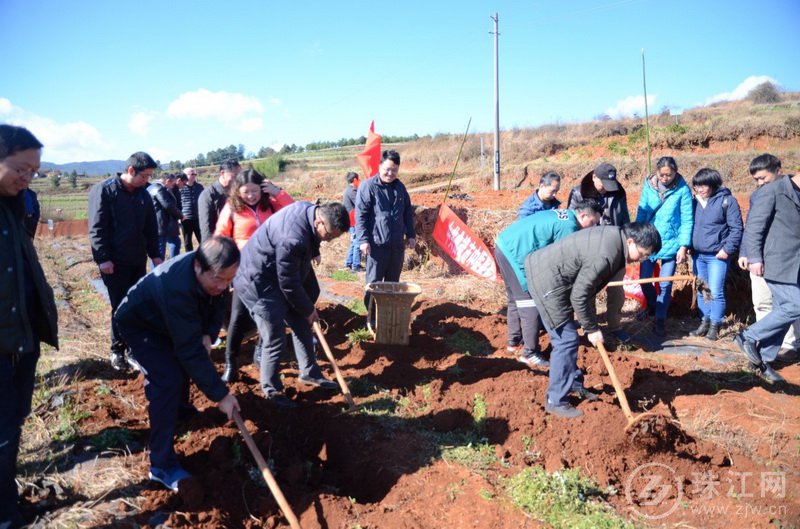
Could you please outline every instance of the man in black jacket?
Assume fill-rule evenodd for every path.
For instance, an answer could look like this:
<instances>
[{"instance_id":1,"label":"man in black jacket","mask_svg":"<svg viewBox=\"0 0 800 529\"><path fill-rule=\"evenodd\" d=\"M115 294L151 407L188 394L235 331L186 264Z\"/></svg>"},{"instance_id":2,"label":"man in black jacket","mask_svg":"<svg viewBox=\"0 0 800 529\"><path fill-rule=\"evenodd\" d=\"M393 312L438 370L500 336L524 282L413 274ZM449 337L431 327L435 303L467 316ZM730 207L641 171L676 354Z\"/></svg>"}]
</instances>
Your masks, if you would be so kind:
<instances>
[{"instance_id":1,"label":"man in black jacket","mask_svg":"<svg viewBox=\"0 0 800 529\"><path fill-rule=\"evenodd\" d=\"M202 238L199 221L199 212L198 205L200 196L204 190L204 186L196 181L197 177L197 170L194 168L185 168L182 180L186 183L180 186L180 203L181 211L184 217L181 223L183 231L184 245L184 251L188 252L193 250L193 235L198 240L198 244L202 242Z\"/></svg>"},{"instance_id":2,"label":"man in black jacket","mask_svg":"<svg viewBox=\"0 0 800 529\"><path fill-rule=\"evenodd\" d=\"M568 199L568 208L573 209L575 205L583 200L590 200L596 202L604 212L599 225L610 225L621 227L630 222L626 191L623 186L619 183L617 169L609 163L602 163L593 170L587 173L582 179L580 183L571 190ZM621 315L624 302L624 291L622 287L609 287L607 291L607 320L609 331L612 337L620 342L627 342L631 341L631 336L621 328ZM611 280L616 281L624 279L624 268Z\"/></svg>"},{"instance_id":3,"label":"man in black jacket","mask_svg":"<svg viewBox=\"0 0 800 529\"><path fill-rule=\"evenodd\" d=\"M359 182L359 177L357 173L353 172L348 172L345 177L346 183L346 187L343 193L343 204L349 215L350 221L349 235L351 239L344 266L345 270L350 270L354 272L360 272L365 270L361 265L361 252L356 234L355 221L355 204Z\"/></svg>"},{"instance_id":4,"label":"man in black jacket","mask_svg":"<svg viewBox=\"0 0 800 529\"><path fill-rule=\"evenodd\" d=\"M285 347L286 324L291 328L295 352L300 370L299 380L302 384L333 390L338 389L336 383L325 379L314 359L312 325L318 318L314 305L320 290L312 265L312 260L320 260L320 241L331 241L349 229L349 218L343 205L334 203L317 206L307 202L296 202L281 209L258 228L243 249L241 267L234 281L234 288L254 319L261 337L260 374L261 385L267 399L279 406L296 407L295 403L282 394L283 385L280 378L279 361Z\"/></svg>"},{"instance_id":5,"label":"man in black jacket","mask_svg":"<svg viewBox=\"0 0 800 529\"><path fill-rule=\"evenodd\" d=\"M158 248L158 231L153 203L145 188L157 165L147 153L136 152L127 159L127 168L124 173L100 182L93 187L89 195L88 215L89 235L94 260L98 266L110 300L112 316L129 288L146 274L146 260L149 255L155 267L162 262ZM110 363L116 369L125 369L127 364L125 356L127 347L119 336L112 317Z\"/></svg>"},{"instance_id":6,"label":"man in black jacket","mask_svg":"<svg viewBox=\"0 0 800 529\"><path fill-rule=\"evenodd\" d=\"M226 202L231 184L242 169L238 161L234 159L229 159L224 161L220 164L218 180L200 194L198 205L199 220L201 236L202 240L209 238L214 234L219 214Z\"/></svg>"},{"instance_id":7,"label":"man in black jacket","mask_svg":"<svg viewBox=\"0 0 800 529\"><path fill-rule=\"evenodd\" d=\"M57 348L57 314L52 290L46 280L32 241L25 228L25 192L40 164L42 144L25 128L0 124L0 268L3 272L0 276L0 385L3 389L3 396L0 400L0 527L15 529L23 526L23 520L19 512L17 487L15 481L17 454L24 420L30 411L37 364L42 340Z\"/></svg>"},{"instance_id":8,"label":"man in black jacket","mask_svg":"<svg viewBox=\"0 0 800 529\"><path fill-rule=\"evenodd\" d=\"M605 341L598 325L595 304L596 294L629 263L640 262L661 249L661 238L653 224L631 223L623 227L603 226L581 230L529 255L525 260L525 271L529 289L549 336L553 347L550 360L549 384L545 405L546 412L567 418L579 417L583 414L565 399L570 392L581 398L596 400L597 396L583 387L583 375L576 365L579 342L577 331L578 323L593 346Z\"/></svg>"},{"instance_id":9,"label":"man in black jacket","mask_svg":"<svg viewBox=\"0 0 800 529\"><path fill-rule=\"evenodd\" d=\"M772 309L768 314L736 336L734 341L760 375L769 383L781 383L785 380L770 365L776 358L784 338L791 325L800 317L800 175L785 176L760 188L758 197L748 215L744 235L749 269L752 275L764 278L772 296Z\"/></svg>"},{"instance_id":10,"label":"man in black jacket","mask_svg":"<svg viewBox=\"0 0 800 529\"><path fill-rule=\"evenodd\" d=\"M224 311L224 297L239 266L240 254L234 240L224 237L213 237L203 243L197 251L183 254L152 271L131 288L114 315L115 324L130 347L131 356L138 364L144 376L150 426L150 478L177 492L179 480L190 476L179 464L173 443L180 408L188 402L190 380L230 418L239 405L217 373L209 357L211 344L221 328Z\"/></svg>"},{"instance_id":11,"label":"man in black jacket","mask_svg":"<svg viewBox=\"0 0 800 529\"><path fill-rule=\"evenodd\" d=\"M183 217L172 190L176 187L177 178L175 174L169 173L162 173L161 180L150 185L147 189L152 198L157 220L159 252L161 259L165 259L167 247L170 252L170 257L176 257L180 252L180 227L179 223Z\"/></svg>"}]
</instances>

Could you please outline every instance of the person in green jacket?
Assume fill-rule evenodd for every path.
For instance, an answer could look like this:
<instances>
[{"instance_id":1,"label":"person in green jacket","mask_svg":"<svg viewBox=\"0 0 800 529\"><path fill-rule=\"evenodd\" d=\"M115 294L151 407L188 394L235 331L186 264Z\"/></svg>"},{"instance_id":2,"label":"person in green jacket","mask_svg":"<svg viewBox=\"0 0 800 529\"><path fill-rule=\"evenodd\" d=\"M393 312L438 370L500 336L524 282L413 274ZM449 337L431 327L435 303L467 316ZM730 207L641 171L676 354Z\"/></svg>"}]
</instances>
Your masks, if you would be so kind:
<instances>
[{"instance_id":1,"label":"person in green jacket","mask_svg":"<svg viewBox=\"0 0 800 529\"><path fill-rule=\"evenodd\" d=\"M507 297L508 352L517 352L522 344L522 350L518 360L530 366L547 367L549 362L541 355L538 341L540 318L538 312L530 297L524 270L524 261L527 255L556 241L580 229L597 225L602 215L602 207L593 201L579 201L569 210L545 210L522 218L513 223L500 233L496 239L494 256L505 284Z\"/></svg>"},{"instance_id":2,"label":"person in green jacket","mask_svg":"<svg viewBox=\"0 0 800 529\"><path fill-rule=\"evenodd\" d=\"M0 385L5 391L0 403L0 528L21 528L24 522L19 511L17 487L15 481L17 456L23 424L30 411L37 364L40 352L40 341L57 348L57 315L53 293L46 280L32 241L25 227L25 192L40 165L42 144L26 128L0 124L0 269L3 273L0 277Z\"/></svg>"}]
</instances>

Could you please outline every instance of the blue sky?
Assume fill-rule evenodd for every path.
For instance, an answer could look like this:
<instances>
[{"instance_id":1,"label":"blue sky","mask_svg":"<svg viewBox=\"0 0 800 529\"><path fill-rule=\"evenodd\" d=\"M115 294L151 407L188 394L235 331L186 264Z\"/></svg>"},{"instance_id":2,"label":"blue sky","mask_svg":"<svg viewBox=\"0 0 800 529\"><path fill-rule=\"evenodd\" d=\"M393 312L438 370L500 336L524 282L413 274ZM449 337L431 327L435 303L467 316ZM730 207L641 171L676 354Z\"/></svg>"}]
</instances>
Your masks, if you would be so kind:
<instances>
[{"instance_id":1,"label":"blue sky","mask_svg":"<svg viewBox=\"0 0 800 529\"><path fill-rule=\"evenodd\" d=\"M786 90L800 91L800 3L796 0L682 0L440 1L365 2L297 1L71 0L0 0L0 13L5 51L0 86L0 121L28 126L45 144L43 160L59 163L103 159L124 159L133 151L144 149L163 161L190 158L222 146L244 144L248 151L279 143L298 144L364 135L374 118L377 132L388 135L461 133L472 116L472 132L493 130L493 49L491 13L499 12L501 128L587 120L600 114L643 114L641 48L645 48L650 111L690 108L717 99L741 98L760 77L769 77Z\"/></svg>"}]
</instances>

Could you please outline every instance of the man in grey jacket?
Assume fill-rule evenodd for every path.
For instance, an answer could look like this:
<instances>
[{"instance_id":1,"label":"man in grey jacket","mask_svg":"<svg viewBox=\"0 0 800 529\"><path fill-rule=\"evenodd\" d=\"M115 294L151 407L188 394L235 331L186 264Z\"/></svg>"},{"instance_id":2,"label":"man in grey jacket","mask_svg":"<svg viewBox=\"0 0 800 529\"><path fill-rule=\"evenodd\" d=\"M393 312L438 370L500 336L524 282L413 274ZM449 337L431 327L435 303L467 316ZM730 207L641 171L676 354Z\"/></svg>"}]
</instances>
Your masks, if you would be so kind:
<instances>
[{"instance_id":1,"label":"man in grey jacket","mask_svg":"<svg viewBox=\"0 0 800 529\"><path fill-rule=\"evenodd\" d=\"M623 227L603 226L581 230L529 255L525 260L525 271L529 290L549 335L553 349L550 360L549 384L545 406L546 412L567 418L575 418L583 414L565 399L570 392L581 398L596 400L598 396L583 388L583 375L576 365L579 342L577 331L579 323L590 342L595 346L605 340L598 326L595 305L596 294L629 263L640 262L661 249L661 238L653 224L629 223Z\"/></svg>"},{"instance_id":2,"label":"man in grey jacket","mask_svg":"<svg viewBox=\"0 0 800 529\"><path fill-rule=\"evenodd\" d=\"M749 269L752 275L764 278L772 295L773 310L763 318L737 335L733 340L763 379L771 383L784 383L783 377L774 370L770 364L776 358L785 335L792 323L800 317L800 228L800 175L783 177L760 188L758 198L748 216L744 235Z\"/></svg>"}]
</instances>

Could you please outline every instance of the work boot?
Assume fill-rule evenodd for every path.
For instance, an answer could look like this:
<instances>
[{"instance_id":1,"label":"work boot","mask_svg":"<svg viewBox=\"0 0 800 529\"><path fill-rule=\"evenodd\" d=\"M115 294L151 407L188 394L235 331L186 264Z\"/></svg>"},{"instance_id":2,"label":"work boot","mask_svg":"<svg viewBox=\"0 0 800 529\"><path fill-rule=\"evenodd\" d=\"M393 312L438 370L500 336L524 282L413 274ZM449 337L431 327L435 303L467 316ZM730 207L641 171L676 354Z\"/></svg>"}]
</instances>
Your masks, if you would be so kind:
<instances>
[{"instance_id":1,"label":"work boot","mask_svg":"<svg viewBox=\"0 0 800 529\"><path fill-rule=\"evenodd\" d=\"M234 356L226 354L225 358L224 371L221 377L224 382L229 383L235 382L238 378L238 374L236 358Z\"/></svg>"},{"instance_id":2,"label":"work boot","mask_svg":"<svg viewBox=\"0 0 800 529\"><path fill-rule=\"evenodd\" d=\"M706 339L712 341L716 341L719 337L719 331L722 324L716 323L710 323L708 331L706 335L705 334Z\"/></svg>"},{"instance_id":3,"label":"work boot","mask_svg":"<svg viewBox=\"0 0 800 529\"><path fill-rule=\"evenodd\" d=\"M665 323L665 319L655 319L653 327L653 332L656 336L661 337L666 337Z\"/></svg>"},{"instance_id":4,"label":"work boot","mask_svg":"<svg viewBox=\"0 0 800 529\"><path fill-rule=\"evenodd\" d=\"M695 330L690 332L689 335L692 336L697 337L705 335L709 332L710 322L710 318L703 318L699 326Z\"/></svg>"}]
</instances>

